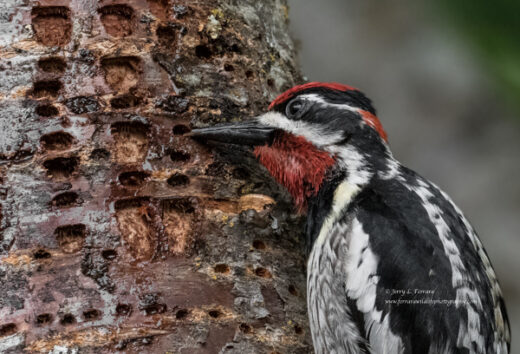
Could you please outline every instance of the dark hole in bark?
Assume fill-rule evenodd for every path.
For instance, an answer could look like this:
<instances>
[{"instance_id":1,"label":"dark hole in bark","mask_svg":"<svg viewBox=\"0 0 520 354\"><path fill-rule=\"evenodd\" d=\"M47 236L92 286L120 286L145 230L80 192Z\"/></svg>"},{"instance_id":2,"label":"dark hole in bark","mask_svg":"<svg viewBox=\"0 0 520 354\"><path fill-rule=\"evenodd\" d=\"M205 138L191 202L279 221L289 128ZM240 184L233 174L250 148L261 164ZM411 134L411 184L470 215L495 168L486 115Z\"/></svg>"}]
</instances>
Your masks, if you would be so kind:
<instances>
[{"instance_id":1,"label":"dark hole in bark","mask_svg":"<svg viewBox=\"0 0 520 354\"><path fill-rule=\"evenodd\" d=\"M50 104L41 104L36 107L35 112L40 116L44 117L48 117L55 116L59 114L59 112L58 108Z\"/></svg>"},{"instance_id":2,"label":"dark hole in bark","mask_svg":"<svg viewBox=\"0 0 520 354\"><path fill-rule=\"evenodd\" d=\"M44 161L43 165L47 170L48 174L53 177L68 177L77 169L79 162L77 157L56 157L58 158L51 159Z\"/></svg>"},{"instance_id":3,"label":"dark hole in bark","mask_svg":"<svg viewBox=\"0 0 520 354\"><path fill-rule=\"evenodd\" d=\"M74 224L70 225L66 225L55 228L54 234L61 250L65 253L73 253L77 252L81 250L83 246L84 240L86 236L86 226L83 224Z\"/></svg>"},{"instance_id":4,"label":"dark hole in bark","mask_svg":"<svg viewBox=\"0 0 520 354\"><path fill-rule=\"evenodd\" d=\"M102 14L116 14L122 17L126 18L130 18L134 15L134 10L130 7L126 5L122 4L120 5L108 5L103 7L98 10Z\"/></svg>"},{"instance_id":5,"label":"dark hole in bark","mask_svg":"<svg viewBox=\"0 0 520 354\"><path fill-rule=\"evenodd\" d=\"M273 79L269 79L267 80L267 84L269 87L273 87L274 85L274 81Z\"/></svg>"},{"instance_id":6,"label":"dark hole in bark","mask_svg":"<svg viewBox=\"0 0 520 354\"><path fill-rule=\"evenodd\" d=\"M249 70L248 69L245 73L246 77L249 79L251 79L254 75L253 71Z\"/></svg>"},{"instance_id":7,"label":"dark hole in bark","mask_svg":"<svg viewBox=\"0 0 520 354\"><path fill-rule=\"evenodd\" d=\"M110 157L110 153L108 150L101 148L96 148L98 149L95 149L91 152L90 157L91 159L96 160L108 159Z\"/></svg>"},{"instance_id":8,"label":"dark hole in bark","mask_svg":"<svg viewBox=\"0 0 520 354\"><path fill-rule=\"evenodd\" d=\"M186 309L180 309L176 311L175 315L176 319L182 319L186 318L189 314L189 311Z\"/></svg>"},{"instance_id":9,"label":"dark hole in bark","mask_svg":"<svg viewBox=\"0 0 520 354\"><path fill-rule=\"evenodd\" d=\"M128 304L118 304L116 307L116 314L120 316L127 316L131 314L132 310L132 306Z\"/></svg>"},{"instance_id":10,"label":"dark hole in bark","mask_svg":"<svg viewBox=\"0 0 520 354\"><path fill-rule=\"evenodd\" d=\"M47 150L64 150L70 148L74 140L73 136L67 132L59 131L60 132L55 132L44 135L39 139L41 143L43 148Z\"/></svg>"},{"instance_id":11,"label":"dark hole in bark","mask_svg":"<svg viewBox=\"0 0 520 354\"><path fill-rule=\"evenodd\" d=\"M64 192L57 195L52 199L51 204L53 206L60 208L72 206L78 204L79 204L80 200L79 201L79 196L76 192L68 191L69 192Z\"/></svg>"},{"instance_id":12,"label":"dark hole in bark","mask_svg":"<svg viewBox=\"0 0 520 354\"><path fill-rule=\"evenodd\" d=\"M125 172L120 174L119 177L119 181L123 186L130 187L137 187L143 184L143 183L150 175L150 173L142 171L128 171L130 172Z\"/></svg>"},{"instance_id":13,"label":"dark hole in bark","mask_svg":"<svg viewBox=\"0 0 520 354\"><path fill-rule=\"evenodd\" d=\"M214 271L218 273L229 273L230 271L230 267L226 264L218 264L214 266Z\"/></svg>"},{"instance_id":14,"label":"dark hole in bark","mask_svg":"<svg viewBox=\"0 0 520 354\"><path fill-rule=\"evenodd\" d=\"M234 66L231 64L228 63L224 65L224 70L229 72L234 71Z\"/></svg>"},{"instance_id":15,"label":"dark hole in bark","mask_svg":"<svg viewBox=\"0 0 520 354\"><path fill-rule=\"evenodd\" d=\"M175 47L176 39L176 32L177 32L174 26L168 25L162 25L157 27L156 33L160 45L173 51Z\"/></svg>"},{"instance_id":16,"label":"dark hole in bark","mask_svg":"<svg viewBox=\"0 0 520 354\"><path fill-rule=\"evenodd\" d=\"M51 258L51 254L47 251L44 249L39 249L33 253L33 258L36 259L47 259Z\"/></svg>"},{"instance_id":17,"label":"dark hole in bark","mask_svg":"<svg viewBox=\"0 0 520 354\"><path fill-rule=\"evenodd\" d=\"M49 46L62 46L69 42L70 40L72 25L70 19L70 11L67 7L61 6L44 6L42 7L34 7L31 12L33 17L32 22L33 27L37 40L44 45Z\"/></svg>"},{"instance_id":18,"label":"dark hole in bark","mask_svg":"<svg viewBox=\"0 0 520 354\"><path fill-rule=\"evenodd\" d=\"M134 134L140 136L146 136L149 130L149 126L141 122L134 121L132 122L116 122L111 125L111 130L112 134L121 133L125 133Z\"/></svg>"},{"instance_id":19,"label":"dark hole in bark","mask_svg":"<svg viewBox=\"0 0 520 354\"><path fill-rule=\"evenodd\" d=\"M266 246L264 242L260 240L254 240L253 243L253 247L256 249L260 249L262 250L266 248Z\"/></svg>"},{"instance_id":20,"label":"dark hole in bark","mask_svg":"<svg viewBox=\"0 0 520 354\"><path fill-rule=\"evenodd\" d=\"M208 315L213 318L219 318L222 314L221 310L215 309L213 310L208 311Z\"/></svg>"},{"instance_id":21,"label":"dark hole in bark","mask_svg":"<svg viewBox=\"0 0 520 354\"><path fill-rule=\"evenodd\" d=\"M106 249L108 250L103 250L101 254L104 259L109 260L113 260L117 257L117 253L116 251L111 249Z\"/></svg>"},{"instance_id":22,"label":"dark hole in bark","mask_svg":"<svg viewBox=\"0 0 520 354\"><path fill-rule=\"evenodd\" d=\"M246 169L238 167L233 170L232 174L234 178L240 179L244 180L249 178L250 176L249 172Z\"/></svg>"},{"instance_id":23,"label":"dark hole in bark","mask_svg":"<svg viewBox=\"0 0 520 354\"><path fill-rule=\"evenodd\" d=\"M73 324L76 322L75 317L71 314L64 314L61 320L60 321L61 325L65 326Z\"/></svg>"},{"instance_id":24,"label":"dark hole in bark","mask_svg":"<svg viewBox=\"0 0 520 354\"><path fill-rule=\"evenodd\" d=\"M118 96L111 99L110 102L111 107L115 109L124 109L134 107L140 104L140 98L134 95L130 94L124 94L119 96Z\"/></svg>"},{"instance_id":25,"label":"dark hole in bark","mask_svg":"<svg viewBox=\"0 0 520 354\"><path fill-rule=\"evenodd\" d=\"M176 135L182 135L190 132L192 130L186 125L182 124L178 124L173 127L173 134Z\"/></svg>"},{"instance_id":26,"label":"dark hole in bark","mask_svg":"<svg viewBox=\"0 0 520 354\"><path fill-rule=\"evenodd\" d=\"M301 333L302 335L303 331L302 327L298 326L300 325L295 325L294 329L296 334L300 335Z\"/></svg>"},{"instance_id":27,"label":"dark hole in bark","mask_svg":"<svg viewBox=\"0 0 520 354\"><path fill-rule=\"evenodd\" d=\"M149 197L139 197L135 198L130 198L117 200L114 205L115 210L117 211L125 209L132 208L140 207L145 204L150 202L149 201Z\"/></svg>"},{"instance_id":28,"label":"dark hole in bark","mask_svg":"<svg viewBox=\"0 0 520 354\"><path fill-rule=\"evenodd\" d=\"M49 57L47 58L43 58L39 59L38 64L39 69L40 69L45 72L52 73L62 73L65 71L66 67L66 63L64 59L59 57Z\"/></svg>"},{"instance_id":29,"label":"dark hole in bark","mask_svg":"<svg viewBox=\"0 0 520 354\"><path fill-rule=\"evenodd\" d=\"M272 278L272 276L271 272L267 269L262 267L259 267L255 269L255 274L260 277L267 278Z\"/></svg>"},{"instance_id":30,"label":"dark hole in bark","mask_svg":"<svg viewBox=\"0 0 520 354\"><path fill-rule=\"evenodd\" d=\"M248 334L252 333L252 327L249 325L245 323L241 323L239 326L240 331L246 334Z\"/></svg>"},{"instance_id":31,"label":"dark hole in bark","mask_svg":"<svg viewBox=\"0 0 520 354\"><path fill-rule=\"evenodd\" d=\"M129 6L121 4L116 5L108 5L103 7L98 10L101 15L101 21L107 33L112 36L117 37L124 37L132 34L133 30L133 24L134 10Z\"/></svg>"},{"instance_id":32,"label":"dark hole in bark","mask_svg":"<svg viewBox=\"0 0 520 354\"><path fill-rule=\"evenodd\" d=\"M187 151L181 150L170 150L169 155L170 155L170 159L174 162L186 162L190 160L191 156Z\"/></svg>"},{"instance_id":33,"label":"dark hole in bark","mask_svg":"<svg viewBox=\"0 0 520 354\"><path fill-rule=\"evenodd\" d=\"M195 47L195 53L197 57L206 59L211 57L212 53L210 48L208 46L204 45L199 45Z\"/></svg>"},{"instance_id":34,"label":"dark hole in bark","mask_svg":"<svg viewBox=\"0 0 520 354\"><path fill-rule=\"evenodd\" d=\"M43 314L41 314L36 317L36 322L38 325L42 325L49 324L52 320L52 315L47 313Z\"/></svg>"},{"instance_id":35,"label":"dark hole in bark","mask_svg":"<svg viewBox=\"0 0 520 354\"><path fill-rule=\"evenodd\" d=\"M190 181L189 177L183 174L180 174L176 173L174 174L168 178L167 182L170 186L174 187L181 186L189 185Z\"/></svg>"},{"instance_id":36,"label":"dark hole in bark","mask_svg":"<svg viewBox=\"0 0 520 354\"><path fill-rule=\"evenodd\" d=\"M62 87L61 81L57 80L41 80L43 81L38 81L34 83L33 90L33 94L36 98L49 97L57 97Z\"/></svg>"},{"instance_id":37,"label":"dark hole in bark","mask_svg":"<svg viewBox=\"0 0 520 354\"><path fill-rule=\"evenodd\" d=\"M177 198L173 198L167 199L162 201L163 210L172 210L183 213L192 213L195 211L197 202L192 198L188 197L181 197Z\"/></svg>"},{"instance_id":38,"label":"dark hole in bark","mask_svg":"<svg viewBox=\"0 0 520 354\"><path fill-rule=\"evenodd\" d=\"M83 316L86 321L93 321L99 318L101 314L101 313L99 310L95 309L91 309L83 312Z\"/></svg>"},{"instance_id":39,"label":"dark hole in bark","mask_svg":"<svg viewBox=\"0 0 520 354\"><path fill-rule=\"evenodd\" d=\"M165 304L155 303L154 304L150 304L144 307L144 312L145 310L146 315L152 315L156 314L163 313L165 312L167 308Z\"/></svg>"},{"instance_id":40,"label":"dark hole in bark","mask_svg":"<svg viewBox=\"0 0 520 354\"><path fill-rule=\"evenodd\" d=\"M288 290L291 295L296 296L298 295L298 292L295 286L291 284L290 286L289 284Z\"/></svg>"},{"instance_id":41,"label":"dark hole in bark","mask_svg":"<svg viewBox=\"0 0 520 354\"><path fill-rule=\"evenodd\" d=\"M15 323L8 323L1 326L0 327L0 337L4 336L8 336L13 334L17 332L17 327Z\"/></svg>"}]
</instances>

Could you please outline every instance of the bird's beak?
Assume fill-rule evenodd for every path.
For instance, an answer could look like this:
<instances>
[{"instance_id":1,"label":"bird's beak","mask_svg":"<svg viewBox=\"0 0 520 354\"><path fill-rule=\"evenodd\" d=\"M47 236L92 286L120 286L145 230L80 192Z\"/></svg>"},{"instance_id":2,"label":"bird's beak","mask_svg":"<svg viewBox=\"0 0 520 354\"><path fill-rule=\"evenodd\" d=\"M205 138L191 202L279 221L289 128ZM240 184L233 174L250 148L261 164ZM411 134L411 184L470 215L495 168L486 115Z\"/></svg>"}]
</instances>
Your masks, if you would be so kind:
<instances>
[{"instance_id":1,"label":"bird's beak","mask_svg":"<svg viewBox=\"0 0 520 354\"><path fill-rule=\"evenodd\" d=\"M224 143L255 146L267 144L271 143L274 137L275 129L262 124L252 119L251 121L232 123L219 124L211 127L196 129L185 135L199 140L220 142Z\"/></svg>"}]
</instances>

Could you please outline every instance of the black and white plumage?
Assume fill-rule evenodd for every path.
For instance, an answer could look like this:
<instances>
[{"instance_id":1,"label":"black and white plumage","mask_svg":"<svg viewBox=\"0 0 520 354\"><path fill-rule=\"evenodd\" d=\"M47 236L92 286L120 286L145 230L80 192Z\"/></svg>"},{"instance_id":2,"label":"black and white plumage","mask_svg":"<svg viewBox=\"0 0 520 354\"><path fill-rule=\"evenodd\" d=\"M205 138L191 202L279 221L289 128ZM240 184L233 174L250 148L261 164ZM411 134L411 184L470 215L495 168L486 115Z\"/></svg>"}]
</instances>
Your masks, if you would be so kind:
<instances>
[{"instance_id":1,"label":"black and white plumage","mask_svg":"<svg viewBox=\"0 0 520 354\"><path fill-rule=\"evenodd\" d=\"M234 124L194 130L192 135L210 139L256 145L255 154L279 182L287 187L302 210L307 209L307 237L310 248L307 270L308 311L315 353L509 353L510 331L504 302L496 276L485 251L473 228L450 198L435 185L402 165L392 156L384 132L369 100L357 89L337 84L310 83L290 89L271 104L270 111L245 124Z\"/></svg>"}]
</instances>

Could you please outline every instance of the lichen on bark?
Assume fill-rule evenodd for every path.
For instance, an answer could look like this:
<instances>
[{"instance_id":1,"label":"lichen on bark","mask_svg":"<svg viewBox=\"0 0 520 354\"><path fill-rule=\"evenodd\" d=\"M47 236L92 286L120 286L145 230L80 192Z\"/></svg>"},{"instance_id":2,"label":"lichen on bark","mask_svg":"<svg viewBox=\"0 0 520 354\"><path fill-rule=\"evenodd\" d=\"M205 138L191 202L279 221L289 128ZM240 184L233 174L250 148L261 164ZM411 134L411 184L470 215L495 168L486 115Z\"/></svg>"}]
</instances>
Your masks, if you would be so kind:
<instances>
[{"instance_id":1,"label":"lichen on bark","mask_svg":"<svg viewBox=\"0 0 520 354\"><path fill-rule=\"evenodd\" d=\"M288 197L247 152L228 147L217 148L196 143L183 135L192 127L243 119L261 112L276 94L301 80L287 28L287 8L284 1L222 0L189 1L131 0L123 3L88 0L43 0L38 2L9 0L0 5L0 257L0 352L73 352L270 353L305 353L310 351L305 302L305 264L301 239L301 217L295 214Z\"/></svg>"}]
</instances>

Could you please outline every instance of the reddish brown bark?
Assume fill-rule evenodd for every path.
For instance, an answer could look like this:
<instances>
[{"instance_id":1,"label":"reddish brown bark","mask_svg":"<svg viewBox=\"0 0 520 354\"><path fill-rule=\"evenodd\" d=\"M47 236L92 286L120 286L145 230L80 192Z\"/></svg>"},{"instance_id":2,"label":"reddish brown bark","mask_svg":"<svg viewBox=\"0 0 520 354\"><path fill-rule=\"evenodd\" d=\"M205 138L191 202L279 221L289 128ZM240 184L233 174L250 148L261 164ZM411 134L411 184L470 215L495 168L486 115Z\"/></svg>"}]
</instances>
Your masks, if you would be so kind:
<instances>
[{"instance_id":1,"label":"reddish brown bark","mask_svg":"<svg viewBox=\"0 0 520 354\"><path fill-rule=\"evenodd\" d=\"M283 1L257 1L209 0L193 2L158 0L100 1L86 0L6 0L0 7L1 84L0 119L0 352L53 352L247 353L258 352L301 353L310 351L306 321L304 260L301 250L301 219L293 213L286 196L251 158L241 159L234 149L225 148L219 153L184 136L190 127L243 118L262 111L277 93L299 81L291 41L287 34L287 9Z\"/></svg>"}]
</instances>

